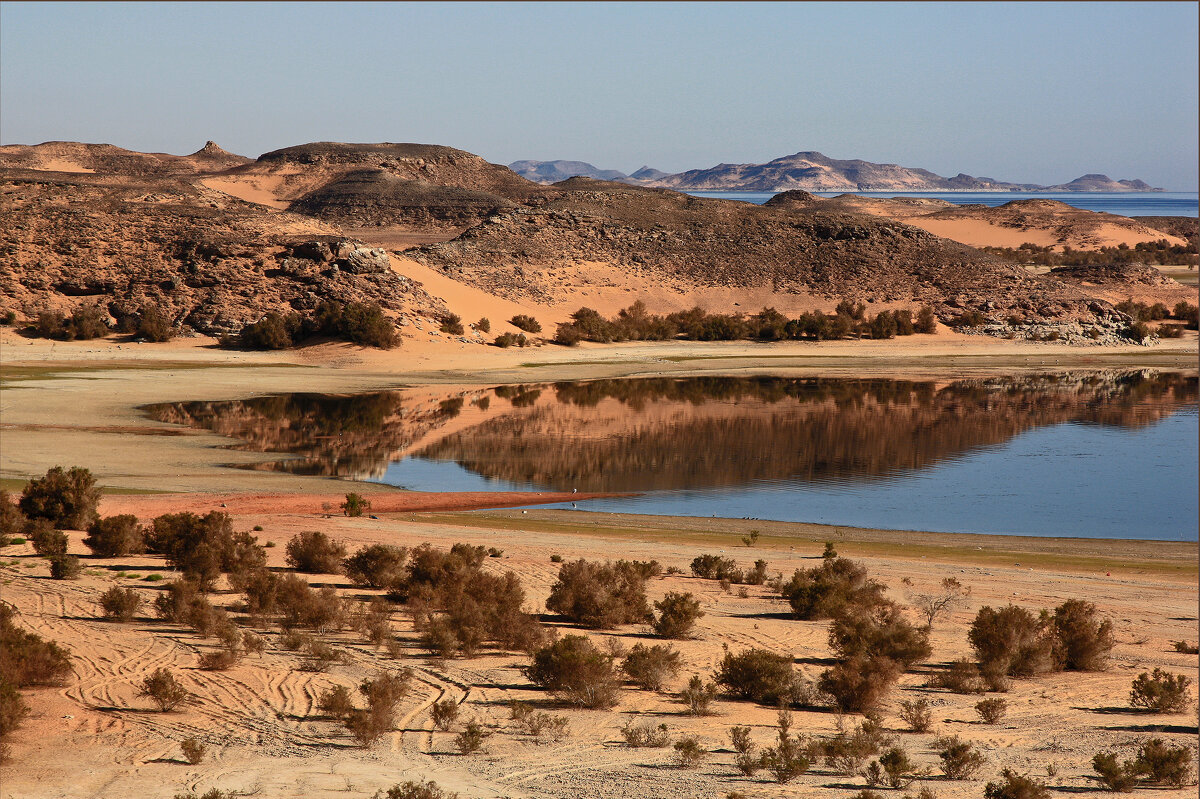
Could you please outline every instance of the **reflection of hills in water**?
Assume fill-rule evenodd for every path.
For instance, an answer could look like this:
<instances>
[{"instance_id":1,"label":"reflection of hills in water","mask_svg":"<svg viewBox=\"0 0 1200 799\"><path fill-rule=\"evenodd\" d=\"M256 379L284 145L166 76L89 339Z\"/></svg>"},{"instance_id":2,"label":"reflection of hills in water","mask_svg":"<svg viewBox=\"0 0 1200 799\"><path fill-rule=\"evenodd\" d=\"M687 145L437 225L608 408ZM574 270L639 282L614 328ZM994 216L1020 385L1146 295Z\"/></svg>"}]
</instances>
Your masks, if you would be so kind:
<instances>
[{"instance_id":1,"label":"reflection of hills in water","mask_svg":"<svg viewBox=\"0 0 1200 799\"><path fill-rule=\"evenodd\" d=\"M246 450L294 452L300 459L261 467L313 474L381 477L389 461L408 455L453 462L484 476L560 490L635 491L733 486L750 482L792 479L811 481L870 479L923 468L981 447L1004 443L1025 430L1066 422L1138 427L1161 419L1197 399L1197 377L1137 372L958 381L947 385L929 381L762 378L628 379L462 391L433 398L416 398L399 391L347 397L300 394L237 401L166 404L148 408L153 418L205 428L244 441Z\"/></svg>"}]
</instances>

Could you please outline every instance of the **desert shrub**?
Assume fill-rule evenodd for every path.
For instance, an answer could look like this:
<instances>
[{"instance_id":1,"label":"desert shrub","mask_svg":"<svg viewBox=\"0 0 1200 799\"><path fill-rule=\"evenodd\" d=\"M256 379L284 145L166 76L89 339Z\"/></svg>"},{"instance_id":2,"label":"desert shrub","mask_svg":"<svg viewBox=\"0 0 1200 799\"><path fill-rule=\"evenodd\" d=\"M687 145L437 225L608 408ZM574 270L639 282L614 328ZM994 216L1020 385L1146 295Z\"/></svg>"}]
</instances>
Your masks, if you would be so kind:
<instances>
[{"instance_id":1,"label":"desert shrub","mask_svg":"<svg viewBox=\"0 0 1200 799\"><path fill-rule=\"evenodd\" d=\"M82 571L82 566L78 557L71 555L57 555L50 558L50 576L54 579L66 579L70 580L77 579Z\"/></svg>"},{"instance_id":2,"label":"desert shrub","mask_svg":"<svg viewBox=\"0 0 1200 799\"><path fill-rule=\"evenodd\" d=\"M229 792L222 791L216 788L213 788L202 794L198 794L193 792L184 794L175 794L174 799L235 799L238 795L231 791Z\"/></svg>"},{"instance_id":3,"label":"desert shrub","mask_svg":"<svg viewBox=\"0 0 1200 799\"><path fill-rule=\"evenodd\" d=\"M402 784L397 784L390 788L383 795L383 799L458 799L459 793L446 791L433 781L421 782L408 781Z\"/></svg>"},{"instance_id":4,"label":"desert shrub","mask_svg":"<svg viewBox=\"0 0 1200 799\"><path fill-rule=\"evenodd\" d=\"M870 606L881 602L884 586L867 578L866 569L860 563L844 558L836 557L822 561L821 565L813 568L796 570L791 579L780 586L780 592L789 602L797 618L807 620L836 617L849 605Z\"/></svg>"},{"instance_id":5,"label":"desert shrub","mask_svg":"<svg viewBox=\"0 0 1200 799\"><path fill-rule=\"evenodd\" d=\"M14 612L10 606L0 603L0 679L8 681L16 688L35 686L55 686L63 684L72 671L69 652L57 643L43 640L39 635L20 628L13 622Z\"/></svg>"},{"instance_id":6,"label":"desert shrub","mask_svg":"<svg viewBox=\"0 0 1200 799\"><path fill-rule=\"evenodd\" d=\"M24 514L12 499L10 493L5 490L0 490L0 541L10 536L14 536L24 530L27 520Z\"/></svg>"},{"instance_id":7,"label":"desert shrub","mask_svg":"<svg viewBox=\"0 0 1200 799\"><path fill-rule=\"evenodd\" d=\"M210 671L224 671L236 666L240 659L237 651L229 648L223 648L204 653L200 656L198 665L201 670Z\"/></svg>"},{"instance_id":8,"label":"desert shrub","mask_svg":"<svg viewBox=\"0 0 1200 799\"><path fill-rule=\"evenodd\" d=\"M549 738L553 740L561 740L569 734L569 720L563 716L555 716L542 712L535 712L528 703L513 700L510 704L510 717L524 733L532 737L539 742L544 738Z\"/></svg>"},{"instance_id":9,"label":"desert shrub","mask_svg":"<svg viewBox=\"0 0 1200 799\"><path fill-rule=\"evenodd\" d=\"M351 694L347 687L338 685L324 691L318 695L316 706L323 715L331 718L344 721L355 708Z\"/></svg>"},{"instance_id":10,"label":"desert shrub","mask_svg":"<svg viewBox=\"0 0 1200 799\"><path fill-rule=\"evenodd\" d=\"M1094 756L1092 761L1093 769L1097 772L1099 781L1110 791L1123 792L1132 791L1137 782L1137 775L1135 767L1132 761L1128 760L1122 763L1111 753L1099 753Z\"/></svg>"},{"instance_id":11,"label":"desert shrub","mask_svg":"<svg viewBox=\"0 0 1200 799\"><path fill-rule=\"evenodd\" d=\"M252 350L278 350L292 348L301 338L302 318L298 313L282 314L275 312L268 312L260 320L243 326L236 336L222 339L223 346Z\"/></svg>"},{"instance_id":12,"label":"desert shrub","mask_svg":"<svg viewBox=\"0 0 1200 799\"><path fill-rule=\"evenodd\" d=\"M29 709L13 684L8 681L6 674L0 673L0 764L8 760L8 742L12 735L29 713Z\"/></svg>"},{"instance_id":13,"label":"desert shrub","mask_svg":"<svg viewBox=\"0 0 1200 799\"><path fill-rule=\"evenodd\" d=\"M708 579L727 579L733 582L741 582L742 572L737 567L735 561L729 558L725 558L715 555L707 554L696 557L691 563L691 570L694 575Z\"/></svg>"},{"instance_id":14,"label":"desert shrub","mask_svg":"<svg viewBox=\"0 0 1200 799\"><path fill-rule=\"evenodd\" d=\"M679 669L680 654L666 645L657 645L649 646L639 643L631 649L622 662L621 668L633 683L644 689L656 691L661 690L665 682L676 675Z\"/></svg>"},{"instance_id":15,"label":"desert shrub","mask_svg":"<svg viewBox=\"0 0 1200 799\"><path fill-rule=\"evenodd\" d=\"M105 618L115 621L127 622L133 619L143 604L143 598L137 591L131 588L121 588L114 586L103 593L100 598L100 605Z\"/></svg>"},{"instance_id":16,"label":"desert shrub","mask_svg":"<svg viewBox=\"0 0 1200 799\"><path fill-rule=\"evenodd\" d=\"M105 336L111 332L106 313L97 305L80 305L69 317L58 311L47 311L39 314L33 326L34 334L41 337L67 341L78 340L88 340Z\"/></svg>"},{"instance_id":17,"label":"desert shrub","mask_svg":"<svg viewBox=\"0 0 1200 799\"><path fill-rule=\"evenodd\" d=\"M189 737L180 742L180 747L187 764L196 765L203 761L207 751L207 746L194 737Z\"/></svg>"},{"instance_id":18,"label":"desert shrub","mask_svg":"<svg viewBox=\"0 0 1200 799\"><path fill-rule=\"evenodd\" d=\"M148 698L158 706L162 712L169 712L190 699L191 694L176 679L169 670L160 667L143 679L137 695Z\"/></svg>"},{"instance_id":19,"label":"desert shrub","mask_svg":"<svg viewBox=\"0 0 1200 799\"><path fill-rule=\"evenodd\" d=\"M186 578L196 583L201 590L212 590L221 572L242 573L265 565L265 551L249 533L233 533L232 518L225 512L213 511L201 517L191 512L166 514L156 517L145 535L147 551L165 555L168 564L182 572Z\"/></svg>"},{"instance_id":20,"label":"desert shrub","mask_svg":"<svg viewBox=\"0 0 1200 799\"><path fill-rule=\"evenodd\" d=\"M210 612L211 607L206 599L202 596L196 583L184 579L171 581L164 586L164 590L154 598L152 604L159 618L175 623L189 624L194 614Z\"/></svg>"},{"instance_id":21,"label":"desert shrub","mask_svg":"<svg viewBox=\"0 0 1200 799\"><path fill-rule=\"evenodd\" d=\"M1122 334L1124 337L1141 344L1151 337L1151 330L1145 322L1139 321L1132 321L1123 329Z\"/></svg>"},{"instance_id":22,"label":"desert shrub","mask_svg":"<svg viewBox=\"0 0 1200 799\"><path fill-rule=\"evenodd\" d=\"M933 745L933 749L938 755L941 762L940 767L944 775L950 780L962 780L969 779L986 763L986 758L973 743L964 741L957 736L944 736L936 739Z\"/></svg>"},{"instance_id":23,"label":"desert shrub","mask_svg":"<svg viewBox=\"0 0 1200 799\"><path fill-rule=\"evenodd\" d=\"M950 327L978 327L986 324L988 320L977 310L971 309L964 312L954 319L947 323Z\"/></svg>"},{"instance_id":24,"label":"desert shrub","mask_svg":"<svg viewBox=\"0 0 1200 799\"><path fill-rule=\"evenodd\" d=\"M436 728L443 731L447 731L451 729L458 718L459 712L459 705L451 697L440 701L435 701L431 707L431 714L432 720Z\"/></svg>"},{"instance_id":25,"label":"desert shrub","mask_svg":"<svg viewBox=\"0 0 1200 799\"><path fill-rule=\"evenodd\" d=\"M1183 326L1172 324L1168 324L1164 323L1159 325L1156 329L1156 333L1160 338L1169 339L1174 339L1181 338L1184 330Z\"/></svg>"},{"instance_id":26,"label":"desert shrub","mask_svg":"<svg viewBox=\"0 0 1200 799\"><path fill-rule=\"evenodd\" d=\"M1051 623L1051 628L1056 638L1056 659L1061 667L1069 670L1094 671L1104 669L1114 643L1111 620L1097 620L1095 607L1092 603L1072 598L1056 608Z\"/></svg>"},{"instance_id":27,"label":"desert shrub","mask_svg":"<svg viewBox=\"0 0 1200 799\"><path fill-rule=\"evenodd\" d=\"M523 670L532 683L552 692L567 702L589 708L609 708L617 703L618 682L613 662L613 656L600 651L588 638L578 635L568 635L532 653L532 664Z\"/></svg>"},{"instance_id":28,"label":"desert shrub","mask_svg":"<svg viewBox=\"0 0 1200 799\"><path fill-rule=\"evenodd\" d=\"M580 560L561 565L557 581L552 587L545 606L550 610L561 614L574 622L593 628L611 628L621 624L645 621L651 616L645 593L645 579L634 565L626 561L603 563Z\"/></svg>"},{"instance_id":29,"label":"desert shrub","mask_svg":"<svg viewBox=\"0 0 1200 799\"><path fill-rule=\"evenodd\" d=\"M928 732L932 724L932 712L928 698L924 697L911 701L901 701L899 715L912 731L918 733Z\"/></svg>"},{"instance_id":30,"label":"desert shrub","mask_svg":"<svg viewBox=\"0 0 1200 799\"><path fill-rule=\"evenodd\" d=\"M696 621L705 614L700 609L700 603L690 593L668 592L662 600L653 603L658 614L654 619L652 625L656 634L666 638L677 639L689 638Z\"/></svg>"},{"instance_id":31,"label":"desert shrub","mask_svg":"<svg viewBox=\"0 0 1200 799\"><path fill-rule=\"evenodd\" d=\"M915 332L925 334L936 332L937 320L931 306L923 306L918 310L914 326Z\"/></svg>"},{"instance_id":32,"label":"desert shrub","mask_svg":"<svg viewBox=\"0 0 1200 799\"><path fill-rule=\"evenodd\" d=\"M514 346L524 347L528 345L528 341L524 334L514 334L510 332L499 334L494 340L494 345L501 348L506 348Z\"/></svg>"},{"instance_id":33,"label":"desert shrub","mask_svg":"<svg viewBox=\"0 0 1200 799\"><path fill-rule=\"evenodd\" d=\"M466 332L460 316L453 313L448 313L440 319L440 331L452 335L457 335L461 336Z\"/></svg>"},{"instance_id":34,"label":"desert shrub","mask_svg":"<svg viewBox=\"0 0 1200 799\"><path fill-rule=\"evenodd\" d=\"M492 733L476 721L472 720L466 723L463 730L455 737L455 746L463 755L476 753L481 750L485 741Z\"/></svg>"},{"instance_id":35,"label":"desert shrub","mask_svg":"<svg viewBox=\"0 0 1200 799\"><path fill-rule=\"evenodd\" d=\"M490 320L486 317L481 317L478 321L472 324L472 328L480 332L485 333L490 332L491 328Z\"/></svg>"},{"instance_id":36,"label":"desert shrub","mask_svg":"<svg viewBox=\"0 0 1200 799\"><path fill-rule=\"evenodd\" d=\"M375 596L364 608L360 605L360 612L355 615L353 626L362 633L365 639L377 648L385 645L391 638L392 630L390 620L391 612L390 607L384 599Z\"/></svg>"},{"instance_id":37,"label":"desert shrub","mask_svg":"<svg viewBox=\"0 0 1200 799\"><path fill-rule=\"evenodd\" d=\"M866 718L851 730L846 730L839 718L838 734L814 747L815 752L823 755L826 765L839 774L846 776L853 776L859 773L868 759L892 744L893 739L885 735L880 722Z\"/></svg>"},{"instance_id":38,"label":"desert shrub","mask_svg":"<svg viewBox=\"0 0 1200 799\"><path fill-rule=\"evenodd\" d=\"M395 713L400 700L407 694L412 675L411 670L406 669L396 673L382 672L373 679L364 680L358 689L366 698L367 706L365 710L351 710L346 716L345 725L359 744L368 747L393 728L395 719Z\"/></svg>"},{"instance_id":39,"label":"desert shrub","mask_svg":"<svg viewBox=\"0 0 1200 799\"><path fill-rule=\"evenodd\" d=\"M295 575L287 574L278 579L276 593L278 607L283 616L284 622L288 627L305 627L322 633L340 629L346 625L348 601L341 598L333 587L326 586L318 590L312 588L305 580Z\"/></svg>"},{"instance_id":40,"label":"desert shrub","mask_svg":"<svg viewBox=\"0 0 1200 799\"><path fill-rule=\"evenodd\" d=\"M649 722L636 722L631 718L619 729L626 746L633 748L641 748L645 747L660 748L669 744L671 738L668 727L664 722L656 726Z\"/></svg>"},{"instance_id":41,"label":"desert shrub","mask_svg":"<svg viewBox=\"0 0 1200 799\"><path fill-rule=\"evenodd\" d=\"M883 601L868 607L848 605L830 626L829 645L836 656L843 659L856 657L865 658L886 657L905 669L929 657L931 651L927 630L920 630L904 619L898 606L888 601Z\"/></svg>"},{"instance_id":42,"label":"desert shrub","mask_svg":"<svg viewBox=\"0 0 1200 799\"><path fill-rule=\"evenodd\" d=\"M882 785L895 789L905 787L909 784L918 776L914 765L905 750L898 746L892 746L882 753L877 760L871 762L864 772L868 785L874 787Z\"/></svg>"},{"instance_id":43,"label":"desert shrub","mask_svg":"<svg viewBox=\"0 0 1200 799\"><path fill-rule=\"evenodd\" d=\"M791 701L795 677L790 656L779 655L764 649L751 648L738 653L726 652L714 675L715 681L735 697L770 705Z\"/></svg>"},{"instance_id":44,"label":"desert shrub","mask_svg":"<svg viewBox=\"0 0 1200 799\"><path fill-rule=\"evenodd\" d=\"M1150 784L1182 787L1190 783L1192 778L1191 765L1193 757L1191 749L1185 745L1174 746L1159 738L1152 738L1141 744L1133 761L1133 772Z\"/></svg>"},{"instance_id":45,"label":"desert shrub","mask_svg":"<svg viewBox=\"0 0 1200 799\"><path fill-rule=\"evenodd\" d=\"M355 492L351 492L345 495L345 500L340 506L343 514L349 517L360 517L371 510L371 503L361 495Z\"/></svg>"},{"instance_id":46,"label":"desert shrub","mask_svg":"<svg viewBox=\"0 0 1200 799\"><path fill-rule=\"evenodd\" d=\"M870 338L875 339L890 339L896 337L899 328L895 317L890 311L881 311L870 320L869 325Z\"/></svg>"},{"instance_id":47,"label":"desert shrub","mask_svg":"<svg viewBox=\"0 0 1200 799\"><path fill-rule=\"evenodd\" d=\"M929 681L930 687L941 688L960 694L973 694L984 693L985 685L977 664L965 658L951 662L949 669L932 675Z\"/></svg>"},{"instance_id":48,"label":"desert shrub","mask_svg":"<svg viewBox=\"0 0 1200 799\"><path fill-rule=\"evenodd\" d=\"M746 573L743 580L750 585L762 585L766 582L768 565L767 560L759 559L755 561L753 569Z\"/></svg>"},{"instance_id":49,"label":"desert shrub","mask_svg":"<svg viewBox=\"0 0 1200 799\"><path fill-rule=\"evenodd\" d=\"M1000 698L990 698L979 701L974 707L982 722L986 724L995 724L1002 720L1006 713L1007 709L1007 704L1005 700Z\"/></svg>"},{"instance_id":50,"label":"desert shrub","mask_svg":"<svg viewBox=\"0 0 1200 799\"><path fill-rule=\"evenodd\" d=\"M26 485L18 505L22 513L29 519L46 519L57 528L83 530L97 517L96 509L101 495L94 477L88 469L80 467L64 468L58 465L48 470L43 477L31 479Z\"/></svg>"},{"instance_id":51,"label":"desert shrub","mask_svg":"<svg viewBox=\"0 0 1200 799\"><path fill-rule=\"evenodd\" d=\"M876 708L898 678L901 670L895 662L885 657L869 657L857 656L838 662L834 667L823 672L818 681L819 688L831 697L838 709L844 712L863 712Z\"/></svg>"},{"instance_id":52,"label":"desert shrub","mask_svg":"<svg viewBox=\"0 0 1200 799\"><path fill-rule=\"evenodd\" d=\"M1030 676L1048 671L1054 667L1054 639L1048 627L1047 613L1040 618L1024 608L1011 605L999 610L988 607L981 607L968 633L968 639L976 654L982 675Z\"/></svg>"},{"instance_id":53,"label":"desert shrub","mask_svg":"<svg viewBox=\"0 0 1200 799\"><path fill-rule=\"evenodd\" d=\"M1189 687L1193 678L1183 674L1175 675L1157 667L1150 673L1144 672L1134 679L1130 694L1131 706L1144 708L1154 713L1175 713L1182 712L1186 709L1190 696Z\"/></svg>"},{"instance_id":54,"label":"desert shrub","mask_svg":"<svg viewBox=\"0 0 1200 799\"><path fill-rule=\"evenodd\" d=\"M145 544L143 532L136 516L131 514L123 514L95 520L88 528L88 536L82 541L98 557L118 557L133 554L139 554L145 551Z\"/></svg>"},{"instance_id":55,"label":"desert shrub","mask_svg":"<svg viewBox=\"0 0 1200 799\"><path fill-rule=\"evenodd\" d=\"M1172 642L1174 651L1185 654L1196 654L1200 653L1200 646L1184 640Z\"/></svg>"},{"instance_id":56,"label":"desert shrub","mask_svg":"<svg viewBox=\"0 0 1200 799\"><path fill-rule=\"evenodd\" d=\"M509 323L521 330L530 333L540 333L542 330L542 326L536 319L531 316L523 314L518 314L510 319Z\"/></svg>"},{"instance_id":57,"label":"desert shrub","mask_svg":"<svg viewBox=\"0 0 1200 799\"><path fill-rule=\"evenodd\" d=\"M685 737L675 742L673 746L677 763L680 768L687 769L695 768L707 758L709 753L696 737Z\"/></svg>"},{"instance_id":58,"label":"desert shrub","mask_svg":"<svg viewBox=\"0 0 1200 799\"><path fill-rule=\"evenodd\" d=\"M67 536L61 531L51 526L44 520L36 520L27 526L29 540L35 552L41 556L51 558L60 558L66 556L69 543Z\"/></svg>"},{"instance_id":59,"label":"desert shrub","mask_svg":"<svg viewBox=\"0 0 1200 799\"><path fill-rule=\"evenodd\" d=\"M136 337L152 342L165 342L171 340L177 332L170 319L159 305L151 303L147 303L140 308L133 332Z\"/></svg>"},{"instance_id":60,"label":"desert shrub","mask_svg":"<svg viewBox=\"0 0 1200 799\"><path fill-rule=\"evenodd\" d=\"M346 556L346 545L342 542L331 539L320 531L304 531L292 538L286 546L286 560L289 565L299 571L309 573L340 573L342 569L342 561Z\"/></svg>"},{"instance_id":61,"label":"desert shrub","mask_svg":"<svg viewBox=\"0 0 1200 799\"><path fill-rule=\"evenodd\" d=\"M932 629L934 622L938 616L943 615L962 603L969 597L971 592L969 587L964 585L954 577L947 577L941 581L940 590L934 593L918 594L913 597L912 601L917 610L926 621L926 628Z\"/></svg>"},{"instance_id":62,"label":"desert shrub","mask_svg":"<svg viewBox=\"0 0 1200 799\"><path fill-rule=\"evenodd\" d=\"M791 715L788 710L780 710L778 717L778 730L776 745L765 749L762 756L762 763L772 774L777 782L784 784L808 771L810 763L804 743L800 737L790 735Z\"/></svg>"},{"instance_id":63,"label":"desert shrub","mask_svg":"<svg viewBox=\"0 0 1200 799\"><path fill-rule=\"evenodd\" d=\"M1000 781L986 783L984 793L985 799L1050 799L1051 794L1044 783L1027 775L1022 775L1010 769L1005 768L1002 772Z\"/></svg>"}]
</instances>

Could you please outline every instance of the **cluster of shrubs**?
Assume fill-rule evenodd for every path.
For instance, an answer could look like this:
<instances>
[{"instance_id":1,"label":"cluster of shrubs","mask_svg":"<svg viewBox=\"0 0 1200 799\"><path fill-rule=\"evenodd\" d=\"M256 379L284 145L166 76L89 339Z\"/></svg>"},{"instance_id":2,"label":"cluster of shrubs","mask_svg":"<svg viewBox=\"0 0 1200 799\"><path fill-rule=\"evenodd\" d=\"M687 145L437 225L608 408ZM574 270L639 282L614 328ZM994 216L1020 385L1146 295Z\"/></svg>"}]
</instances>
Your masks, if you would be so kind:
<instances>
[{"instance_id":1,"label":"cluster of shrubs","mask_svg":"<svg viewBox=\"0 0 1200 799\"><path fill-rule=\"evenodd\" d=\"M0 602L0 763L6 759L8 743L15 731L28 714L28 708L18 691L25 687L62 685L72 670L69 653L62 647L16 625L12 608Z\"/></svg>"},{"instance_id":2,"label":"cluster of shrubs","mask_svg":"<svg viewBox=\"0 0 1200 799\"><path fill-rule=\"evenodd\" d=\"M653 618L645 592L646 580L662 573L661 565L656 561L646 562L620 560L606 563L592 562L583 559L562 565L546 603L546 608L582 626L600 629L609 629L624 624L647 622Z\"/></svg>"},{"instance_id":3,"label":"cluster of shrubs","mask_svg":"<svg viewBox=\"0 0 1200 799\"><path fill-rule=\"evenodd\" d=\"M1141 744L1133 758L1120 761L1114 753L1100 753L1094 756L1092 763L1101 783L1111 791L1128 792L1141 785L1164 786L1179 788L1192 784L1192 767L1193 753L1191 748L1185 745L1174 746L1159 738L1151 738Z\"/></svg>"},{"instance_id":4,"label":"cluster of shrubs","mask_svg":"<svg viewBox=\"0 0 1200 799\"><path fill-rule=\"evenodd\" d=\"M30 480L24 488L20 499L15 504L7 491L0 491L0 546L26 539L31 542L36 553L50 560L51 576L56 579L73 579L79 575L81 568L78 557L68 554L68 540L62 529L85 529L98 519L97 508L101 492L91 471L81 467L64 468L57 466L50 468L43 477Z\"/></svg>"},{"instance_id":5,"label":"cluster of shrubs","mask_svg":"<svg viewBox=\"0 0 1200 799\"><path fill-rule=\"evenodd\" d=\"M571 321L559 324L553 341L570 346L583 341L599 342L684 339L704 341L755 340L761 341L796 340L833 340L851 338L885 339L916 333L932 333L937 327L932 308L922 306L915 318L909 310L883 311L869 318L865 315L865 306L848 301L839 302L833 314L817 312L805 313L792 320L773 308L765 308L753 315L710 314L699 307L666 315L651 315L641 300L621 311L612 319L606 319L595 310L584 307L572 314Z\"/></svg>"},{"instance_id":6,"label":"cluster of shrubs","mask_svg":"<svg viewBox=\"0 0 1200 799\"><path fill-rule=\"evenodd\" d=\"M739 568L733 559L710 554L704 554L693 559L690 565L691 572L696 576L707 579L715 579L727 584L736 584L761 585L766 582L768 565L766 561L761 559L755 561L754 568L748 571Z\"/></svg>"},{"instance_id":7,"label":"cluster of shrubs","mask_svg":"<svg viewBox=\"0 0 1200 799\"><path fill-rule=\"evenodd\" d=\"M239 333L222 337L221 346L226 348L256 350L276 350L292 348L313 337L326 337L383 349L393 348L401 342L393 322L383 312L379 305L354 302L345 303L329 300L321 303L307 315L297 312L286 313L270 312L258 321L244 326Z\"/></svg>"},{"instance_id":8,"label":"cluster of shrubs","mask_svg":"<svg viewBox=\"0 0 1200 799\"><path fill-rule=\"evenodd\" d=\"M1128 299L1117 304L1114 308L1132 317L1135 322L1159 322L1170 319L1184 322L1184 326L1188 329L1196 329L1200 320L1200 307L1184 301L1177 303L1173 309L1168 309L1166 305L1162 303L1146 304ZM1165 326L1160 326L1159 331L1161 336Z\"/></svg>"},{"instance_id":9,"label":"cluster of shrubs","mask_svg":"<svg viewBox=\"0 0 1200 799\"><path fill-rule=\"evenodd\" d=\"M394 672L382 670L372 679L364 680L358 687L358 692L364 697L366 707L356 708L351 692L344 686L336 686L318 695L317 707L325 715L342 723L360 745L368 748L395 727L395 717L400 702L409 692L413 675L411 669L406 668Z\"/></svg>"},{"instance_id":10,"label":"cluster of shrubs","mask_svg":"<svg viewBox=\"0 0 1200 799\"><path fill-rule=\"evenodd\" d=\"M1138 243L1132 248L1124 243L1114 246L1104 246L1094 250L1076 250L1064 245L1062 252L1057 252L1052 245L1042 246L1026 242L1015 248L985 246L980 249L1009 261L1025 264L1056 266L1121 265L1136 263L1162 265L1197 264L1197 246L1193 243L1182 245L1171 245L1165 239Z\"/></svg>"}]
</instances>

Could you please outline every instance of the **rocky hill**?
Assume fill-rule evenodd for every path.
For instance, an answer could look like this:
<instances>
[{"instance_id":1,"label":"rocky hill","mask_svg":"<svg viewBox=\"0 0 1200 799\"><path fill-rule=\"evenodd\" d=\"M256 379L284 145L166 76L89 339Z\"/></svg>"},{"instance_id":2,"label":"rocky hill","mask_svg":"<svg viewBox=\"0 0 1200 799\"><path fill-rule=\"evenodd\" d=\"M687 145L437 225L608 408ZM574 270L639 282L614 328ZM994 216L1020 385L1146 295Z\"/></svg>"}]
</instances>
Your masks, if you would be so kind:
<instances>
[{"instance_id":1,"label":"rocky hill","mask_svg":"<svg viewBox=\"0 0 1200 799\"><path fill-rule=\"evenodd\" d=\"M1139 180L1113 180L1104 175L1088 174L1067 183L1050 186L1000 181L992 178L960 174L947 178L924 169L869 162L861 159L840 160L830 158L818 152L806 151L782 157L763 164L719 164L713 167L671 174L644 167L628 177L614 170L600 170L584 162L561 161L519 161L509 166L517 173L537 182L550 183L553 175L562 180L576 175L686 191L722 191L777 192L798 189L809 191L884 191L929 192L933 191L1100 192L1160 191Z\"/></svg>"}]
</instances>

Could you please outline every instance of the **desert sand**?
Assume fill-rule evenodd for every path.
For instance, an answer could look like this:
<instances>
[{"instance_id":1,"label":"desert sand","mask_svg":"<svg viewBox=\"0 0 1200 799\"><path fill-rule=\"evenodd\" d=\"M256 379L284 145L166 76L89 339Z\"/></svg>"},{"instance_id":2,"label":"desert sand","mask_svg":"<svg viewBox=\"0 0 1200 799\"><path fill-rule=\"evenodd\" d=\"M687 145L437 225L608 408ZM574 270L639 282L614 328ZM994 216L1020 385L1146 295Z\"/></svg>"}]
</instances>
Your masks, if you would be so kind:
<instances>
[{"instance_id":1,"label":"desert sand","mask_svg":"<svg viewBox=\"0 0 1200 799\"><path fill-rule=\"evenodd\" d=\"M470 542L503 550L485 568L521 577L530 611L541 612L558 568L549 557L654 559L684 569L698 553L721 553L746 565L763 557L774 575L813 565L827 539L844 555L861 560L900 603L952 576L971 587L970 599L934 625L931 662L904 676L883 706L883 721L919 764L936 774L935 734L958 734L985 749L989 761L975 780L923 782L942 798L980 796L984 784L1008 767L1046 779L1055 794L1097 790L1090 758L1105 749L1127 756L1151 733L1194 747L1197 713L1148 717L1127 707L1130 680L1155 666L1195 675L1196 656L1174 652L1172 641L1197 639L1196 544L1080 541L873 531L781 523L659 519L518 509L463 512L513 501L513 497L421 495L325 478L230 469L226 464L270 460L267 454L228 449L228 438L148 420L138 407L151 402L235 398L282 391L353 392L393 386L479 385L621 376L723 374L954 376L1109 367L1195 369L1197 334L1147 347L1095 348L1007 341L947 332L891 341L777 345L668 343L496 350L426 330L390 353L331 344L278 353L229 353L198 337L160 345L29 340L3 330L0 476L10 491L54 464L87 466L108 489L100 511L150 517L169 511L222 509L269 544L269 566L282 568L285 542L302 530L321 530L349 545ZM775 711L748 703L719 700L717 716L689 717L672 695L625 688L613 712L545 706L570 718L571 735L559 743L535 744L515 731L505 704L514 699L548 702L519 672L527 657L498 651L436 665L426 658L406 613L396 608L391 623L404 653L394 661L347 630L330 637L350 658L322 673L300 671L298 655L281 647L277 628L266 630L267 650L224 672L200 671L196 662L215 642L146 614L126 624L100 621L97 597L112 585L135 587L149 599L171 574L159 557L87 558L79 581L50 581L46 564L25 544L3 549L0 597L17 609L19 623L72 649L75 673L65 686L27 691L31 713L0 772L0 797L166 797L213 788L262 797L365 797L404 780L431 779L465 797L722 797L734 790L751 797L849 797L865 786L862 777L842 777L820 764L787 786L736 774L727 734L730 725L749 725L759 747L773 743ZM1013 682L1007 717L997 725L980 725L972 708L978 698L923 688L931 668L970 654L965 631L979 607L1013 602L1035 610L1085 598L1114 621L1117 644L1107 672L1052 674ZM723 651L758 646L794 655L799 670L813 678L828 665L827 623L787 619L787 605L763 586L726 593L716 582L678 574L649 581L651 601L670 591L692 591L706 611L695 640L673 642L686 664L668 688L676 692L693 673L707 677ZM370 751L359 749L341 726L317 715L318 692L403 666L414 669L414 688L403 703L396 730ZM670 749L630 749L621 744L620 726L634 716L698 738L713 753L697 770L677 769ZM494 730L482 754L459 756L450 734L433 730L429 706L447 696L460 703L460 718L475 718ZM178 712L161 714L136 695L136 683L159 666L173 669L197 700ZM935 731L911 734L897 716L898 702L920 696L934 702ZM795 730L807 736L831 736L840 720L834 712L795 711ZM350 489L370 495L375 518L345 518L330 509ZM336 575L311 575L310 580L356 598L377 594ZM599 641L652 642L640 624L590 634ZM194 767L183 761L178 742L191 735L209 746L208 758ZM763 533L754 547L740 545L750 523ZM69 533L71 552L87 555L78 531ZM1181 796L1176 790L1141 789L1139 795ZM214 601L231 606L239 595L219 592ZM551 620L564 633L578 630Z\"/></svg>"}]
</instances>

